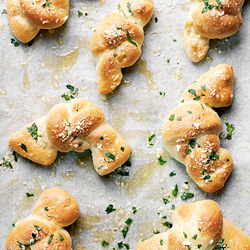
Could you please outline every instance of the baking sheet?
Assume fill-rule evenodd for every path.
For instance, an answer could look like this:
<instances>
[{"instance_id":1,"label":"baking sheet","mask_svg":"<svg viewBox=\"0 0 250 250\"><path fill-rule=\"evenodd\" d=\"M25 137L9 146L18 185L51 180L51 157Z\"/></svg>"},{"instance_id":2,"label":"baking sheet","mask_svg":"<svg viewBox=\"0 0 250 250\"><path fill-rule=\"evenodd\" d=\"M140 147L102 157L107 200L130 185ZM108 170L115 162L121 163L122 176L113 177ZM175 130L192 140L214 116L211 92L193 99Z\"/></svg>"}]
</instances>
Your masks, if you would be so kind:
<instances>
[{"instance_id":1,"label":"baking sheet","mask_svg":"<svg viewBox=\"0 0 250 250\"><path fill-rule=\"evenodd\" d=\"M10 135L37 118L46 114L51 106L64 100L60 97L66 90L66 84L72 84L79 89L79 98L86 98L100 107L105 114L108 121L130 144L133 148L131 159L132 166L127 168L130 176L121 177L118 172L106 177L101 177L94 171L89 150L79 155L75 153L60 154L56 162L50 167L40 166L20 157L13 165L13 170L6 168L0 168L1 231L0 236L0 248L4 250L5 240L14 223L19 219L28 216L32 207L42 191L49 187L59 186L71 193L79 203L81 215L78 221L68 229L73 237L73 250L92 249L104 249L101 245L103 239L111 244L108 249L117 248L117 243L121 241L130 245L130 249L135 249L138 241L156 231L162 232L168 229L162 225L161 216L167 215L167 221L171 221L171 206L208 198L216 200L223 210L225 217L250 234L249 212L250 200L249 164L250 160L249 105L250 79L249 75L250 55L249 39L250 35L250 11L249 0L245 4L243 10L244 25L238 33L230 38L211 42L212 48L202 63L194 64L189 61L183 48L182 39L185 19L191 3L185 1L155 0L155 14L146 28L142 57L133 67L124 70L123 84L111 94L104 96L99 95L96 82L95 63L89 48L89 42L94 30L102 18L116 7L120 0L91 0L71 1L70 18L64 26L53 31L41 31L30 46L21 44L15 48L11 42L12 34L9 28L6 14L0 14L1 54L0 81L0 156L12 159L11 150L7 147ZM231 107L219 111L224 123L229 122L235 124L235 131L231 141L222 140L222 146L230 151L234 160L234 170L224 189L216 194L207 194L199 189L187 175L184 166L169 157L161 142L161 128L166 115L177 103L184 88L212 67L220 63L228 63L234 66L236 80L234 101ZM171 194L176 183L179 188L179 195L165 206L161 200ZM180 195L186 187L196 196L186 201L181 200ZM130 217L133 221L124 241L121 231L125 226L125 220ZM117 210L106 215L105 208L112 203ZM152 141L155 146L148 146L148 137L155 133L156 137ZM161 167L157 159L161 155L168 162ZM0 0L0 12L6 8L6 1ZM34 197L27 198L25 192L34 193ZM137 213L133 215L132 206L137 207ZM169 177L171 171L176 172L176 176ZM82 16L78 18L78 11L83 12ZM164 97L158 92L166 92ZM154 17L158 18L157 24ZM183 183L188 182L188 187Z\"/></svg>"}]
</instances>

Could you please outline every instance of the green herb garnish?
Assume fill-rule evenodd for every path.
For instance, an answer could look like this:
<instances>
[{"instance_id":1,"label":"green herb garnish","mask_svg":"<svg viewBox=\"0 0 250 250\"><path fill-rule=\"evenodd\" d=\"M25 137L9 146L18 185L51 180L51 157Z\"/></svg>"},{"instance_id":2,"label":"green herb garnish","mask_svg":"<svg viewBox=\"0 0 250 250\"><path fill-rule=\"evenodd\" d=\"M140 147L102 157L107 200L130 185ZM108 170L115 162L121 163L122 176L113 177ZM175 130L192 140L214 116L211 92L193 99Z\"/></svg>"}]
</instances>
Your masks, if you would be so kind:
<instances>
[{"instance_id":1,"label":"green herb garnish","mask_svg":"<svg viewBox=\"0 0 250 250\"><path fill-rule=\"evenodd\" d=\"M18 47L20 45L18 41L13 38L11 38L11 43L15 46L13 47Z\"/></svg>"},{"instance_id":2,"label":"green herb garnish","mask_svg":"<svg viewBox=\"0 0 250 250\"><path fill-rule=\"evenodd\" d=\"M176 115L172 114L171 115L169 119L171 121L173 121L175 116Z\"/></svg>"},{"instance_id":3,"label":"green herb garnish","mask_svg":"<svg viewBox=\"0 0 250 250\"><path fill-rule=\"evenodd\" d=\"M104 247L109 245L110 243L105 241L104 239L102 242L102 246L104 246Z\"/></svg>"},{"instance_id":4,"label":"green herb garnish","mask_svg":"<svg viewBox=\"0 0 250 250\"><path fill-rule=\"evenodd\" d=\"M193 193L185 192L181 195L181 199L184 200L191 198L195 197L194 196L194 194Z\"/></svg>"},{"instance_id":5,"label":"green herb garnish","mask_svg":"<svg viewBox=\"0 0 250 250\"><path fill-rule=\"evenodd\" d=\"M225 139L230 140L232 139L232 135L234 130L234 125L233 124L225 123L226 127L227 125L226 131L227 129L227 134L225 138Z\"/></svg>"},{"instance_id":6,"label":"green herb garnish","mask_svg":"<svg viewBox=\"0 0 250 250\"><path fill-rule=\"evenodd\" d=\"M108 214L116 210L113 206L112 204L109 204L105 211L107 214Z\"/></svg>"},{"instance_id":7,"label":"green herb garnish","mask_svg":"<svg viewBox=\"0 0 250 250\"><path fill-rule=\"evenodd\" d=\"M48 241L48 244L51 244L52 240L53 240L54 234L51 234Z\"/></svg>"},{"instance_id":8,"label":"green herb garnish","mask_svg":"<svg viewBox=\"0 0 250 250\"><path fill-rule=\"evenodd\" d=\"M178 187L176 183L174 190L173 191L173 196L176 197L177 197L178 193Z\"/></svg>"},{"instance_id":9,"label":"green herb garnish","mask_svg":"<svg viewBox=\"0 0 250 250\"><path fill-rule=\"evenodd\" d=\"M176 173L172 171L171 171L169 175L171 177L176 175Z\"/></svg>"},{"instance_id":10,"label":"green herb garnish","mask_svg":"<svg viewBox=\"0 0 250 250\"><path fill-rule=\"evenodd\" d=\"M27 192L26 191L26 196L29 197L33 197L35 195Z\"/></svg>"},{"instance_id":11,"label":"green herb garnish","mask_svg":"<svg viewBox=\"0 0 250 250\"><path fill-rule=\"evenodd\" d=\"M64 241L64 239L61 233L59 233L59 235L60 241Z\"/></svg>"},{"instance_id":12,"label":"green herb garnish","mask_svg":"<svg viewBox=\"0 0 250 250\"><path fill-rule=\"evenodd\" d=\"M131 9L131 3L129 2L127 2L127 7L129 11L130 14L133 15L133 13Z\"/></svg>"},{"instance_id":13,"label":"green herb garnish","mask_svg":"<svg viewBox=\"0 0 250 250\"><path fill-rule=\"evenodd\" d=\"M26 152L27 152L27 148L25 144L21 143L21 148Z\"/></svg>"},{"instance_id":14,"label":"green herb garnish","mask_svg":"<svg viewBox=\"0 0 250 250\"><path fill-rule=\"evenodd\" d=\"M38 128L35 122L34 122L31 127L28 127L27 129L31 135L36 141L37 143L38 137L40 137L42 136L37 134L38 132Z\"/></svg>"},{"instance_id":15,"label":"green herb garnish","mask_svg":"<svg viewBox=\"0 0 250 250\"><path fill-rule=\"evenodd\" d=\"M163 160L161 155L158 159L158 161L160 165L164 165L167 161Z\"/></svg>"},{"instance_id":16,"label":"green herb garnish","mask_svg":"<svg viewBox=\"0 0 250 250\"><path fill-rule=\"evenodd\" d=\"M138 47L137 43L132 40L128 31L126 33L127 39L129 42L137 47Z\"/></svg>"},{"instance_id":17,"label":"green herb garnish","mask_svg":"<svg viewBox=\"0 0 250 250\"><path fill-rule=\"evenodd\" d=\"M104 154L106 155L105 156L114 161L115 161L115 157L112 153L108 152Z\"/></svg>"}]
</instances>

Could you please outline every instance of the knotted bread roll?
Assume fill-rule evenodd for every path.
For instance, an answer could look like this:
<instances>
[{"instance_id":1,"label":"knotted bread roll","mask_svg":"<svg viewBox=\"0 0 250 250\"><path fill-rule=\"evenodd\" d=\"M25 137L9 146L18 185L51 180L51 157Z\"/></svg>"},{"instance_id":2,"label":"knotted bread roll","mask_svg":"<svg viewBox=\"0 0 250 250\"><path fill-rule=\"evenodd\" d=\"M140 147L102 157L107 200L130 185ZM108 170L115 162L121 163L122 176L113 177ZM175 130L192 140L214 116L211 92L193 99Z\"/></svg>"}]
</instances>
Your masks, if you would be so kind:
<instances>
[{"instance_id":1,"label":"knotted bread roll","mask_svg":"<svg viewBox=\"0 0 250 250\"><path fill-rule=\"evenodd\" d=\"M199 250L197 249L206 250L220 249L243 250L250 250L250 236L230 222L223 218L222 213L218 204L211 200L206 200L182 205L175 209L172 216L173 226L169 231L141 240L138 244L136 250Z\"/></svg>"},{"instance_id":2,"label":"knotted bread roll","mask_svg":"<svg viewBox=\"0 0 250 250\"><path fill-rule=\"evenodd\" d=\"M78 152L82 152L89 148L92 151L93 163L98 174L103 175L108 174L120 166L128 160L132 150L129 144L121 138L113 128L106 123L104 114L99 108L89 101L82 99L76 99L68 103L63 103L55 105L49 112L46 117L41 118L30 124L10 137L9 146L22 156L40 164L49 165L55 161L57 155L57 151L64 152L74 151Z\"/></svg>"},{"instance_id":3,"label":"knotted bread roll","mask_svg":"<svg viewBox=\"0 0 250 250\"><path fill-rule=\"evenodd\" d=\"M209 47L209 39L220 39L228 37L236 33L241 27L243 23L241 13L244 0L197 0L191 9L186 20L185 27L185 33L183 41L187 53L191 61L198 62L202 60L206 55L208 51Z\"/></svg>"},{"instance_id":4,"label":"knotted bread roll","mask_svg":"<svg viewBox=\"0 0 250 250\"><path fill-rule=\"evenodd\" d=\"M12 31L15 37L20 41L24 43L30 42L38 33L40 29L53 29L62 26L68 18L69 4L69 0L11 0L7 0L7 11L9 24Z\"/></svg>"},{"instance_id":5,"label":"knotted bread roll","mask_svg":"<svg viewBox=\"0 0 250 250\"><path fill-rule=\"evenodd\" d=\"M47 249L54 250L71 250L72 241L69 233L62 227L66 227L74 223L79 218L79 208L75 199L67 192L60 188L50 188L41 194L33 209L32 214L28 217L16 223L15 226L9 234L6 242L5 249L8 250L30 249L35 250Z\"/></svg>"},{"instance_id":6,"label":"knotted bread roll","mask_svg":"<svg viewBox=\"0 0 250 250\"><path fill-rule=\"evenodd\" d=\"M93 35L91 43L91 50L96 58L97 64L98 86L99 92L102 94L107 94L114 90L121 82L123 76L121 68L132 66L139 58L141 54L141 48L144 38L144 34L143 27L148 23L152 16L153 12L153 0L122 0L118 7L118 9L105 17L99 25Z\"/></svg>"},{"instance_id":7,"label":"knotted bread roll","mask_svg":"<svg viewBox=\"0 0 250 250\"><path fill-rule=\"evenodd\" d=\"M234 89L234 75L232 66L221 64L212 69L202 76L185 90L183 94L181 103L174 109L170 113L167 117L163 126L163 140L168 151L174 158L186 166L186 169L191 178L196 182L198 186L207 192L214 192L221 189L224 185L232 170L233 166L233 161L231 155L227 150L220 147L220 141L219 136L222 129L222 123L220 117L212 108L226 107L231 105Z\"/></svg>"}]
</instances>

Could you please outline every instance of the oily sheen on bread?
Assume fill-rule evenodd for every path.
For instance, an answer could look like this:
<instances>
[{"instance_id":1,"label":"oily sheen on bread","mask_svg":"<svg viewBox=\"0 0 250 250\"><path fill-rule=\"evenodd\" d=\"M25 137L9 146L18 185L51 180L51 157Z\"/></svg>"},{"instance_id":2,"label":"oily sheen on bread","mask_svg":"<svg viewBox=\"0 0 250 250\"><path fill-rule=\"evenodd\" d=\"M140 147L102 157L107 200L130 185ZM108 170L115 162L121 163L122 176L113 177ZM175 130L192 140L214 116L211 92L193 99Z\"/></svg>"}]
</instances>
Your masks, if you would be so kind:
<instances>
[{"instance_id":1,"label":"oily sheen on bread","mask_svg":"<svg viewBox=\"0 0 250 250\"><path fill-rule=\"evenodd\" d=\"M121 138L113 128L107 124L104 114L95 104L83 99L75 99L68 103L63 103L55 105L49 112L46 117L43 117L35 121L11 136L9 143L10 147L22 156L42 165L50 165L55 161L58 151L63 152L67 152L71 151L82 152L89 148L92 151L93 163L98 174L103 175L108 174L120 166L128 160L132 150L129 144Z\"/></svg>"},{"instance_id":2,"label":"oily sheen on bread","mask_svg":"<svg viewBox=\"0 0 250 250\"><path fill-rule=\"evenodd\" d=\"M210 199L182 205L176 208L172 217L173 226L169 231L141 240L138 244L136 250L195 250L199 249L206 250L220 249L243 250L250 250L250 236L234 225L230 222L223 218L222 213L218 204Z\"/></svg>"},{"instance_id":3,"label":"oily sheen on bread","mask_svg":"<svg viewBox=\"0 0 250 250\"><path fill-rule=\"evenodd\" d=\"M60 188L50 188L41 194L33 209L32 214L26 218L17 222L12 230L9 234L6 241L5 250L35 249L49 249L54 250L58 249L63 250L71 250L72 241L68 232L62 228L72 224L79 218L79 208L75 199L67 192Z\"/></svg>"},{"instance_id":4,"label":"oily sheen on bread","mask_svg":"<svg viewBox=\"0 0 250 250\"><path fill-rule=\"evenodd\" d=\"M69 6L69 0L37 0L39 1L31 0L7 0L7 11L9 24L12 32L17 39L23 43L27 43L31 41L38 33L40 29L53 29L62 26L68 18Z\"/></svg>"},{"instance_id":5,"label":"oily sheen on bread","mask_svg":"<svg viewBox=\"0 0 250 250\"><path fill-rule=\"evenodd\" d=\"M139 58L141 54L141 48L144 38L144 34L143 27L148 23L152 16L153 12L153 0L122 0L118 6L117 10L106 16L99 25L93 35L91 43L91 50L96 59L97 64L98 86L99 92L102 94L106 94L112 92L121 82L123 76L122 73L122 68L132 66Z\"/></svg>"},{"instance_id":6,"label":"oily sheen on bread","mask_svg":"<svg viewBox=\"0 0 250 250\"><path fill-rule=\"evenodd\" d=\"M229 152L225 149L220 147L220 140L219 136L222 129L222 123L220 117L212 108L226 107L230 106L233 98L234 86L234 74L232 66L223 64L215 67L202 76L195 82L186 88L181 98L183 100L168 115L163 126L162 138L169 153L177 160L186 166L186 169L191 178L196 182L198 186L207 192L214 192L223 188L226 181L231 173L233 166L233 161Z\"/></svg>"},{"instance_id":7,"label":"oily sheen on bread","mask_svg":"<svg viewBox=\"0 0 250 250\"><path fill-rule=\"evenodd\" d=\"M236 33L241 27L243 22L241 14L244 1L245 0L198 0L193 4L193 7L191 8L185 23L185 32L183 41L185 49L191 61L198 62L202 60L206 55L209 49L209 39L220 39L228 37Z\"/></svg>"}]
</instances>

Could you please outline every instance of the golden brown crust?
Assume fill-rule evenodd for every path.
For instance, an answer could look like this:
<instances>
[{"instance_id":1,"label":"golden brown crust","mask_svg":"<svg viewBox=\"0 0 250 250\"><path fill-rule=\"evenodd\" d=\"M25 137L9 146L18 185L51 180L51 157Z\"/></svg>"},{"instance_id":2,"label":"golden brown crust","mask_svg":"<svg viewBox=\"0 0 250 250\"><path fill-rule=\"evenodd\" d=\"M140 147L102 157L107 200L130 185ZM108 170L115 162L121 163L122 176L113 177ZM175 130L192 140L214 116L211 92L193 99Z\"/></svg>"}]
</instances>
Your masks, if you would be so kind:
<instances>
[{"instance_id":1,"label":"golden brown crust","mask_svg":"<svg viewBox=\"0 0 250 250\"><path fill-rule=\"evenodd\" d=\"M38 137L37 141L33 138L27 128L31 127L33 123L31 123L27 126L14 134L10 137L9 144L10 147L19 154L26 158L27 158L37 163L44 165L51 165L55 160L57 156L57 151L50 142L47 136L45 123L46 119L45 117L38 119L34 122L37 126L39 129L38 133L41 137ZM25 147L23 145L23 149L21 144L25 145ZM26 153L25 149L26 148L27 152Z\"/></svg>"},{"instance_id":2,"label":"golden brown crust","mask_svg":"<svg viewBox=\"0 0 250 250\"><path fill-rule=\"evenodd\" d=\"M126 162L131 154L132 150L129 144L121 138L113 128L106 123L104 114L99 108L89 101L82 99L76 99L71 102L66 104L57 104L51 109L46 117L35 121L35 123L38 129L37 134L38 135L37 140L33 138L28 129L33 123L12 135L9 141L9 146L11 147L22 156L40 164L49 165L53 163L56 158L57 151L64 152L68 152L72 150L79 152L83 152L87 149L91 149L92 153L94 166L99 175L104 175L108 174Z\"/></svg>"},{"instance_id":3,"label":"golden brown crust","mask_svg":"<svg viewBox=\"0 0 250 250\"><path fill-rule=\"evenodd\" d=\"M74 223L78 217L79 215L79 208L77 203L75 199L68 193L64 190L59 188L51 188L42 193L42 194L39 198L34 207L32 213L42 218L44 218L50 221L53 221L61 227L65 227L70 225ZM47 207L48 211L43 208Z\"/></svg>"},{"instance_id":4,"label":"golden brown crust","mask_svg":"<svg viewBox=\"0 0 250 250\"><path fill-rule=\"evenodd\" d=\"M233 162L231 155L227 150L220 148L220 141L219 136L222 129L222 125L221 120L212 107L225 107L230 105L232 101L234 88L234 76L232 67L228 65L219 65L199 78L198 81L187 87L182 96L183 102L178 105L175 109L170 112L165 121L163 128L163 140L168 150L173 157L185 165L188 173L192 179L196 182L198 186L207 192L214 192L224 187L225 182L232 172Z\"/></svg>"},{"instance_id":5,"label":"golden brown crust","mask_svg":"<svg viewBox=\"0 0 250 250\"><path fill-rule=\"evenodd\" d=\"M91 50L96 58L97 63L98 87L100 93L105 94L109 93L117 87L121 83L122 75L121 69L133 65L139 58L141 54L141 48L144 38L143 27L148 23L152 16L153 12L153 0L142 0L136 1L135 0L128 2L123 0L119 5L117 12L114 12L106 16L99 25L93 35L91 43Z\"/></svg>"},{"instance_id":6,"label":"golden brown crust","mask_svg":"<svg viewBox=\"0 0 250 250\"><path fill-rule=\"evenodd\" d=\"M20 41L26 43L32 40L36 36L40 29L51 29L59 27L64 24L68 17L69 4L69 0L53 0L49 1L41 0L37 1L31 0L7 0L7 9L9 24L12 31L16 38Z\"/></svg>"},{"instance_id":7,"label":"golden brown crust","mask_svg":"<svg viewBox=\"0 0 250 250\"><path fill-rule=\"evenodd\" d=\"M77 203L71 195L65 191L59 188L50 188L41 195L36 204L31 215L25 219L18 221L8 236L5 247L6 250L19 250L29 246L31 246L33 250L45 249L60 250L71 250L72 241L68 232L61 227L70 225L76 221L79 216L79 208Z\"/></svg>"},{"instance_id":8,"label":"golden brown crust","mask_svg":"<svg viewBox=\"0 0 250 250\"><path fill-rule=\"evenodd\" d=\"M236 33L241 27L243 22L242 20L241 11L244 1L245 0L220 0L222 6L219 6L217 0L209 0L208 2L210 6L214 7L210 10L203 11L205 6L205 1L200 0L192 7L188 16L186 20L185 29L185 33L183 41L184 42L184 46L189 57L193 62L198 62L204 58L209 48L209 39L221 39L232 35Z\"/></svg>"},{"instance_id":9,"label":"golden brown crust","mask_svg":"<svg viewBox=\"0 0 250 250\"><path fill-rule=\"evenodd\" d=\"M244 232L231 223L224 219L219 206L217 203L211 200L203 200L205 201L200 201L189 204L185 204L177 207L173 213L173 227L168 231L140 241L137 246L136 250L183 250L194 249L213 250L220 241L224 240L223 243L227 245L229 249L249 250L250 242L250 237Z\"/></svg>"}]
</instances>

